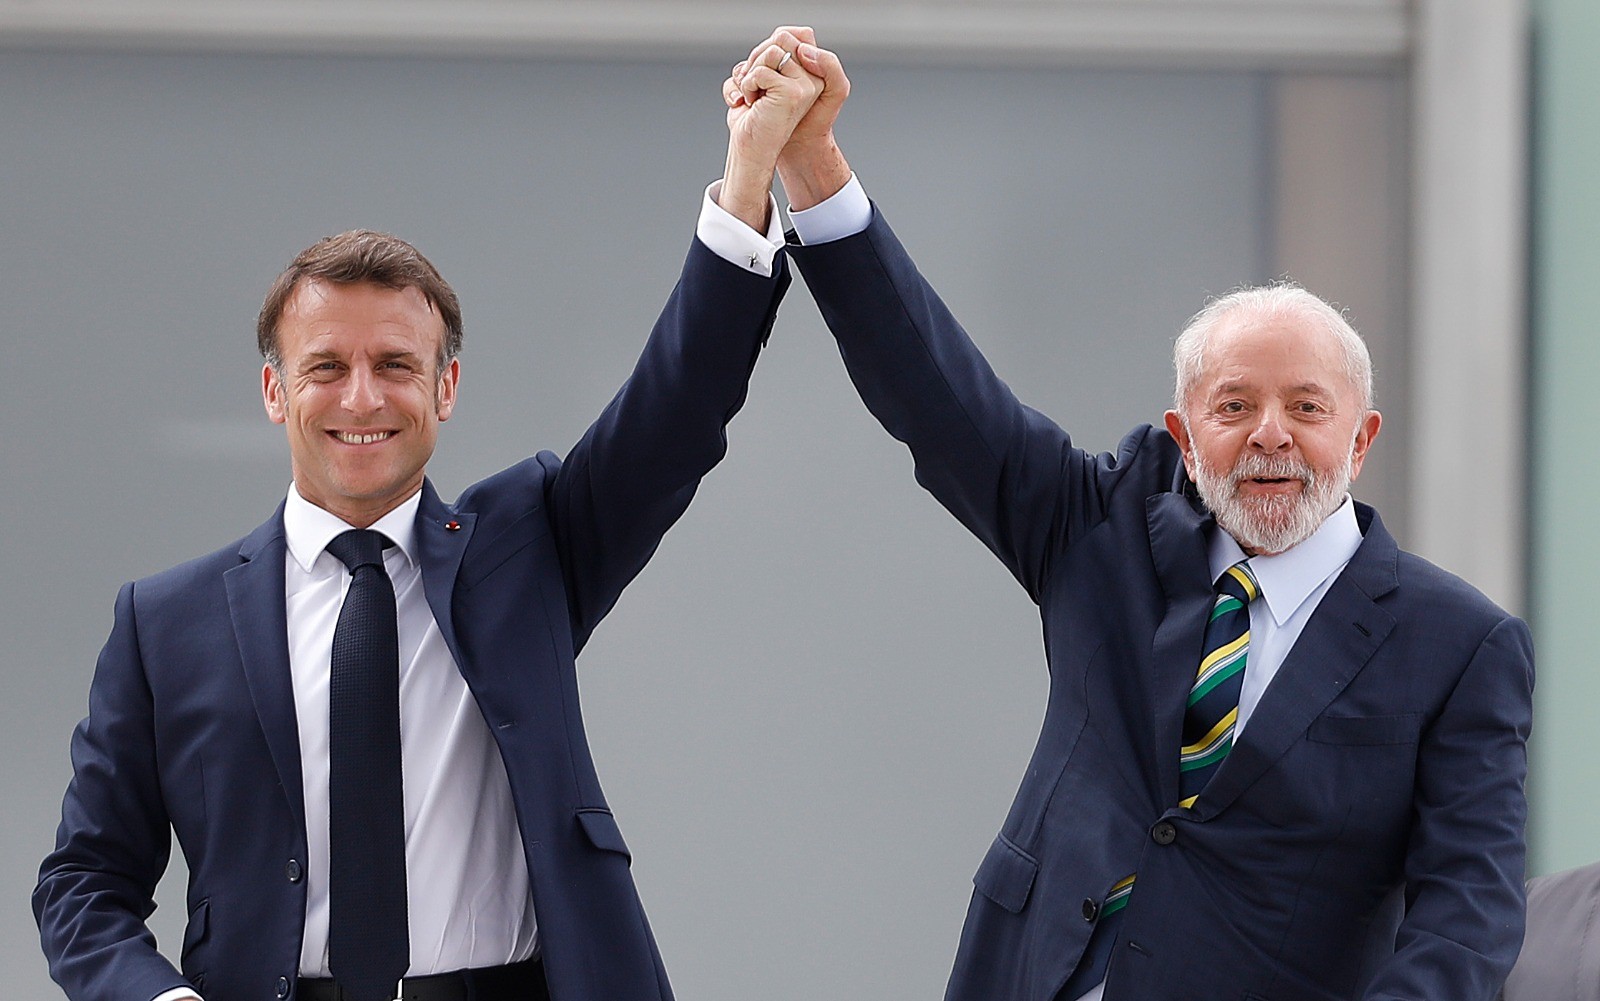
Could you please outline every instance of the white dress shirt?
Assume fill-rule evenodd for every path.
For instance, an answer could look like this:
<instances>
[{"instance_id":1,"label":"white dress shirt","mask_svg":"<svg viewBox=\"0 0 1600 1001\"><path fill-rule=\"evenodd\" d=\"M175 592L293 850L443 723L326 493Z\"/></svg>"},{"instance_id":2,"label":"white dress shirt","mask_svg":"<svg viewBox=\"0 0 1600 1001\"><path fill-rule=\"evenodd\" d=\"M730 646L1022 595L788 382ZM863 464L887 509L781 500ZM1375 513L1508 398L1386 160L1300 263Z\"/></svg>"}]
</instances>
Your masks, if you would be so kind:
<instances>
[{"instance_id":1,"label":"white dress shirt","mask_svg":"<svg viewBox=\"0 0 1600 1001\"><path fill-rule=\"evenodd\" d=\"M504 764L488 727L442 637L424 593L414 534L420 491L371 526L395 543L384 552L384 565L395 589L399 656L400 711L410 963L408 977L507 964L530 958L536 950L537 928L523 848ZM291 484L284 509L287 635L306 817L306 906L299 974L328 978L329 882L329 692L333 633L352 574L325 547L334 537L353 527L304 499ZM153 1001L169 1001L196 996L188 987L159 994Z\"/></svg>"},{"instance_id":2,"label":"white dress shirt","mask_svg":"<svg viewBox=\"0 0 1600 1001\"><path fill-rule=\"evenodd\" d=\"M756 274L771 276L773 259L785 241L774 200L770 206L768 231L762 235L720 207L716 202L722 181L716 181L706 189L697 234L703 243L720 257ZM801 244L817 244L842 238L863 231L871 221L871 206L863 187L853 173L845 187L821 203L806 210L789 210L790 221Z\"/></svg>"},{"instance_id":3,"label":"white dress shirt","mask_svg":"<svg viewBox=\"0 0 1600 1001\"><path fill-rule=\"evenodd\" d=\"M1249 565L1261 587L1261 599L1250 604L1250 642L1234 738L1237 742L1266 689L1279 670L1313 612L1363 540L1349 496L1309 538L1280 555L1250 557ZM1225 532L1213 529L1209 544L1209 567L1213 581L1246 555L1235 540Z\"/></svg>"},{"instance_id":4,"label":"white dress shirt","mask_svg":"<svg viewBox=\"0 0 1600 1001\"><path fill-rule=\"evenodd\" d=\"M697 225L697 238L709 249L724 259L754 273L767 277L773 275L773 260L785 241L775 199L769 194L768 226L765 234L758 233L747 224L722 208L717 202L723 181L718 179L706 188Z\"/></svg>"},{"instance_id":5,"label":"white dress shirt","mask_svg":"<svg viewBox=\"0 0 1600 1001\"><path fill-rule=\"evenodd\" d=\"M425 596L414 536L420 491L370 527L392 540L383 562L395 589L400 665L399 689L410 955L409 976L520 962L534 955L537 928L522 843L505 767L489 729L446 644ZM285 589L289 657L297 719L308 838L306 914L299 972L306 977L328 977L329 900L329 683L333 634L351 574L325 547L336 536L353 527L306 500L291 485L283 517L287 544Z\"/></svg>"}]
</instances>

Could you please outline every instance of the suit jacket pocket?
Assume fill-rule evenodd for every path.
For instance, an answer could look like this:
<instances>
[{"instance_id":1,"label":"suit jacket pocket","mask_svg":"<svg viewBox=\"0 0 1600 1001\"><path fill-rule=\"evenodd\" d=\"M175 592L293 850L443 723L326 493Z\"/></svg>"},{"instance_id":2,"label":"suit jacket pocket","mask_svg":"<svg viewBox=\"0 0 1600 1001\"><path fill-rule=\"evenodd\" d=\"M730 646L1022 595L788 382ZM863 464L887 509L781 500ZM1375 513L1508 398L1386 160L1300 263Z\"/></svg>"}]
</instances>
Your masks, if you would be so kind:
<instances>
[{"instance_id":1,"label":"suit jacket pocket","mask_svg":"<svg viewBox=\"0 0 1600 1001\"><path fill-rule=\"evenodd\" d=\"M631 862L631 854L624 841L618 825L610 811L603 808L580 808L576 815L580 825L591 845L599 849L616 852Z\"/></svg>"},{"instance_id":2,"label":"suit jacket pocket","mask_svg":"<svg viewBox=\"0 0 1600 1001\"><path fill-rule=\"evenodd\" d=\"M1418 742L1423 715L1416 713L1394 715L1372 716L1347 716L1325 715L1315 719L1308 730L1308 738L1315 742L1340 745L1389 745L1414 744Z\"/></svg>"},{"instance_id":3,"label":"suit jacket pocket","mask_svg":"<svg viewBox=\"0 0 1600 1001\"><path fill-rule=\"evenodd\" d=\"M1004 909L1012 913L1020 913L1026 904L1039 867L1038 861L1013 843L1002 833L997 836L974 877L974 884L978 891Z\"/></svg>"},{"instance_id":4,"label":"suit jacket pocket","mask_svg":"<svg viewBox=\"0 0 1600 1001\"><path fill-rule=\"evenodd\" d=\"M551 531L542 506L519 517L489 541L480 546L472 546L464 560L458 578L461 585L469 589L480 583L514 556Z\"/></svg>"},{"instance_id":5,"label":"suit jacket pocket","mask_svg":"<svg viewBox=\"0 0 1600 1001\"><path fill-rule=\"evenodd\" d=\"M189 914L182 943L180 964L185 975L197 989L202 985L194 982L194 978L201 972L201 967L197 960L196 951L205 943L209 929L209 898L203 898Z\"/></svg>"}]
</instances>

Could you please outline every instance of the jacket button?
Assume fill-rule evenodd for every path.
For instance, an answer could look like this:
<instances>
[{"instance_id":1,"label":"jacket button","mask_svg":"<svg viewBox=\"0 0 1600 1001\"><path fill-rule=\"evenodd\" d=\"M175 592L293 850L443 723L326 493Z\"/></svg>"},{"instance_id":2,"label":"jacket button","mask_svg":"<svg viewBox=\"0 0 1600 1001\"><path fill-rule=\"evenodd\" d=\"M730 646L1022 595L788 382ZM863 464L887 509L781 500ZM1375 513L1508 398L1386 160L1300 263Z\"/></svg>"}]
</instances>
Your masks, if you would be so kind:
<instances>
[{"instance_id":1,"label":"jacket button","mask_svg":"<svg viewBox=\"0 0 1600 1001\"><path fill-rule=\"evenodd\" d=\"M1165 846L1173 844L1177 836L1176 828L1170 821L1160 821L1151 830L1151 837L1157 845Z\"/></svg>"},{"instance_id":2,"label":"jacket button","mask_svg":"<svg viewBox=\"0 0 1600 1001\"><path fill-rule=\"evenodd\" d=\"M286 977L279 977L277 983L276 997L279 999L284 999L288 997L290 989L290 980Z\"/></svg>"},{"instance_id":3,"label":"jacket button","mask_svg":"<svg viewBox=\"0 0 1600 1001\"><path fill-rule=\"evenodd\" d=\"M295 859L291 859L286 863L285 870L285 875L289 882L294 883L299 883L303 877L303 870L301 864Z\"/></svg>"},{"instance_id":4,"label":"jacket button","mask_svg":"<svg viewBox=\"0 0 1600 1001\"><path fill-rule=\"evenodd\" d=\"M1084 920L1091 923L1095 921L1099 912L1099 903L1092 898L1085 898L1082 903L1081 911Z\"/></svg>"}]
</instances>

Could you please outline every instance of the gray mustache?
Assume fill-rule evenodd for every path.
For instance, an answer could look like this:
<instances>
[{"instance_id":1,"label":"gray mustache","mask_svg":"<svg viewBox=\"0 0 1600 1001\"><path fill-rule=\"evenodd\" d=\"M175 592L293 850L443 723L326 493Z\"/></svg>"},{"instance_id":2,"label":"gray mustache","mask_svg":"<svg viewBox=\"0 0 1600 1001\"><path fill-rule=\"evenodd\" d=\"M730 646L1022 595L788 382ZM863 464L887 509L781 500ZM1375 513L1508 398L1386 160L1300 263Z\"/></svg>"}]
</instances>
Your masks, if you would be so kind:
<instances>
[{"instance_id":1,"label":"gray mustache","mask_svg":"<svg viewBox=\"0 0 1600 1001\"><path fill-rule=\"evenodd\" d=\"M1259 478L1273 478L1300 479L1310 486L1316 482L1316 475L1312 468L1306 464L1286 457L1254 454L1247 454L1238 461L1230 473L1230 481L1235 484L1246 479Z\"/></svg>"}]
</instances>

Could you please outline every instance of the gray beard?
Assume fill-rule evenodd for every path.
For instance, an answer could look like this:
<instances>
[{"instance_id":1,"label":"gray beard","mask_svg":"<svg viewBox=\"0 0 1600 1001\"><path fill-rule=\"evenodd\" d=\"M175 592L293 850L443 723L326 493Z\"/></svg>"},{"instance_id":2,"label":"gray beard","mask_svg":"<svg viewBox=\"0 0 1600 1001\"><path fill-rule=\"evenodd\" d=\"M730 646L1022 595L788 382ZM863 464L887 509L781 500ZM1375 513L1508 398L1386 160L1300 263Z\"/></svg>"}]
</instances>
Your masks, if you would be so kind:
<instances>
[{"instance_id":1,"label":"gray beard","mask_svg":"<svg viewBox=\"0 0 1600 1001\"><path fill-rule=\"evenodd\" d=\"M1349 461L1335 475L1320 476L1308 465L1288 458L1246 453L1230 471L1222 472L1208 465L1197 452L1194 456L1197 492L1220 526L1246 550L1262 554L1279 554L1308 539L1343 502L1351 482ZM1305 487L1297 495L1241 498L1237 485L1244 480L1258 477L1299 479Z\"/></svg>"}]
</instances>

